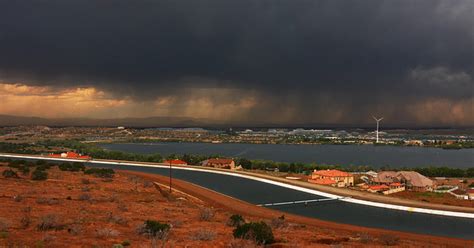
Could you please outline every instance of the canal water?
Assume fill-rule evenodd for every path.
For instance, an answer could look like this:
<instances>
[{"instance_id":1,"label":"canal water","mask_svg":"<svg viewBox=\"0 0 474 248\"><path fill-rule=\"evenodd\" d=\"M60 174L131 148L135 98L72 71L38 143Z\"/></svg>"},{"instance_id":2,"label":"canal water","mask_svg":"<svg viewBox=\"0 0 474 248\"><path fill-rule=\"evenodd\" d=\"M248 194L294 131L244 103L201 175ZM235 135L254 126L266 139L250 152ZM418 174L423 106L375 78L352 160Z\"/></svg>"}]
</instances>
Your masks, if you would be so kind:
<instances>
[{"instance_id":1,"label":"canal water","mask_svg":"<svg viewBox=\"0 0 474 248\"><path fill-rule=\"evenodd\" d=\"M105 149L146 154L155 153L159 153L165 156L171 154L190 154L211 155L216 154L231 157L241 157L249 159L257 159L270 160L282 162L297 162L340 165L342 166L355 165L369 165L375 167L389 166L395 168L404 166L409 167L444 166L456 168L465 168L474 167L474 149L448 150L437 148L386 146L360 145L297 145L275 144L236 144L186 143L151 143L147 144L133 143L126 143L122 144L102 144L101 146Z\"/></svg>"},{"instance_id":2,"label":"canal water","mask_svg":"<svg viewBox=\"0 0 474 248\"><path fill-rule=\"evenodd\" d=\"M306 206L302 204L298 205L289 205L271 208L294 214L330 221L361 226L426 234L470 239L474 239L474 219L441 216L380 208L345 202L339 201L328 201L324 202L310 203ZM251 203L256 204L315 199L323 198L315 195L283 187L239 177L205 172L173 169L173 177L190 182L215 191ZM159 174L167 176L169 171L163 168L141 167L120 165L94 164L87 164L90 166L112 168L119 168L128 170Z\"/></svg>"}]
</instances>

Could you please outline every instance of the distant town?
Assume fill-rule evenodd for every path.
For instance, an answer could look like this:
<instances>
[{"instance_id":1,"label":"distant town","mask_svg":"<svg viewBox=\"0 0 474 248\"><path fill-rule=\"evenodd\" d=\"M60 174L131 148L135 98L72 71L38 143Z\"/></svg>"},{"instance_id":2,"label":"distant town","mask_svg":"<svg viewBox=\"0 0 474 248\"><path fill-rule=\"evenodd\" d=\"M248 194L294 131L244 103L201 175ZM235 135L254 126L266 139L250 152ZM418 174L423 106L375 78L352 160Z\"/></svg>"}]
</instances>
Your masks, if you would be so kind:
<instances>
[{"instance_id":1,"label":"distant town","mask_svg":"<svg viewBox=\"0 0 474 248\"><path fill-rule=\"evenodd\" d=\"M474 129L447 129L413 130L402 129L384 130L379 131L379 141L376 140L376 134L375 130L359 129L309 129L297 128L291 129L287 128L247 129L234 129L230 128L224 129L184 128L130 128L121 126L117 127L58 127L36 126L20 126L16 127L0 127L0 142L16 143L21 142L25 143L49 139L77 139L83 142L99 143L120 142L144 143L157 142L195 142L218 143L241 143L264 144L337 144L344 145L351 144L362 145L367 144L409 146L435 147L450 149L474 148Z\"/></svg>"}]
</instances>

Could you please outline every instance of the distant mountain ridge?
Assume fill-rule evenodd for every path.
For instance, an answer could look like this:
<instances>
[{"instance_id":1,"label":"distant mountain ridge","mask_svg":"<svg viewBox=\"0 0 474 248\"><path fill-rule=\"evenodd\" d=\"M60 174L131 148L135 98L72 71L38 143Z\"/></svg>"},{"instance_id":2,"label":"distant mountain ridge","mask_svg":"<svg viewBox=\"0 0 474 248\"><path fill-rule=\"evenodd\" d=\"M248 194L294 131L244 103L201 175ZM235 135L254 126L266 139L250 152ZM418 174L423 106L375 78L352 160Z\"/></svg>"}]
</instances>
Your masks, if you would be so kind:
<instances>
[{"instance_id":1,"label":"distant mountain ridge","mask_svg":"<svg viewBox=\"0 0 474 248\"><path fill-rule=\"evenodd\" d=\"M57 126L118 126L141 127L191 127L203 125L208 125L213 123L206 119L202 119L185 117L156 117L134 118L118 118L104 119L82 118L53 118L31 117L8 115L0 115L0 126L9 126L32 125Z\"/></svg>"},{"instance_id":2,"label":"distant mountain ridge","mask_svg":"<svg viewBox=\"0 0 474 248\"><path fill-rule=\"evenodd\" d=\"M0 126L19 126L23 125L36 126L50 126L54 127L69 126L83 126L92 127L96 126L113 127L121 126L142 128L149 127L192 127L227 128L231 127L236 128L291 128L320 129L342 129L351 128L371 129L375 128L373 124L329 124L307 123L297 123L289 124L265 122L267 123L255 122L251 123L234 121L220 121L203 118L183 117L167 117L117 118L102 119L88 118L48 118L29 116L0 115ZM419 126L406 124L392 125L382 125L382 130L397 129L459 129L473 129L474 127L470 126Z\"/></svg>"}]
</instances>

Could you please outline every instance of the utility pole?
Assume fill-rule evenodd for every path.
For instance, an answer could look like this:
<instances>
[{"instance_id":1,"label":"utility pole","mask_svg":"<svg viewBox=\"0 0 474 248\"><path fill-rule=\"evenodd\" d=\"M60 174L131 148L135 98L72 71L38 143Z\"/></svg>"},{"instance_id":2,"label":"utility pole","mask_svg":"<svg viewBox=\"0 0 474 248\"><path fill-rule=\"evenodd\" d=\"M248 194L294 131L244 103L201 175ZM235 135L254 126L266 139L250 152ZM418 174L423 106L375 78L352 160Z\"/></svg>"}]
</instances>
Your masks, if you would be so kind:
<instances>
[{"instance_id":1,"label":"utility pole","mask_svg":"<svg viewBox=\"0 0 474 248\"><path fill-rule=\"evenodd\" d=\"M169 191L171 195L172 192L172 161L170 158L169 163Z\"/></svg>"}]
</instances>

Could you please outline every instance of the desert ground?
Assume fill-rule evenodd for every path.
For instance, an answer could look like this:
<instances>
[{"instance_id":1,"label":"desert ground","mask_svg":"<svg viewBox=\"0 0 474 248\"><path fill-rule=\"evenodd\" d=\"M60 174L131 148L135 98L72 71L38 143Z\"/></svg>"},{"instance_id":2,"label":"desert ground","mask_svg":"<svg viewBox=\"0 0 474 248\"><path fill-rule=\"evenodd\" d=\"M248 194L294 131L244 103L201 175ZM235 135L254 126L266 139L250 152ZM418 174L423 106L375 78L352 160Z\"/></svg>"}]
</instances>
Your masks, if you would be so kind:
<instances>
[{"instance_id":1,"label":"desert ground","mask_svg":"<svg viewBox=\"0 0 474 248\"><path fill-rule=\"evenodd\" d=\"M61 171L55 166L47 170L48 180L31 180L31 175L18 172L18 178L6 178L0 175L0 247L189 247L256 247L255 241L233 238L234 227L228 225L230 216L234 214L241 214L246 221L263 221L272 227L276 242L268 247L317 247L321 246L370 247L381 246L405 247L448 246L461 247L472 246L474 242L463 240L380 230L333 223L304 217L290 215L280 212L255 206L179 180L173 180L174 190L169 195L167 185L167 177L121 171L117 171L113 178L99 178L93 175L86 175L82 172ZM171 225L168 233L157 239L152 239L139 233L140 228L146 220L154 220ZM0 166L0 174L10 169L5 163Z\"/></svg>"}]
</instances>

